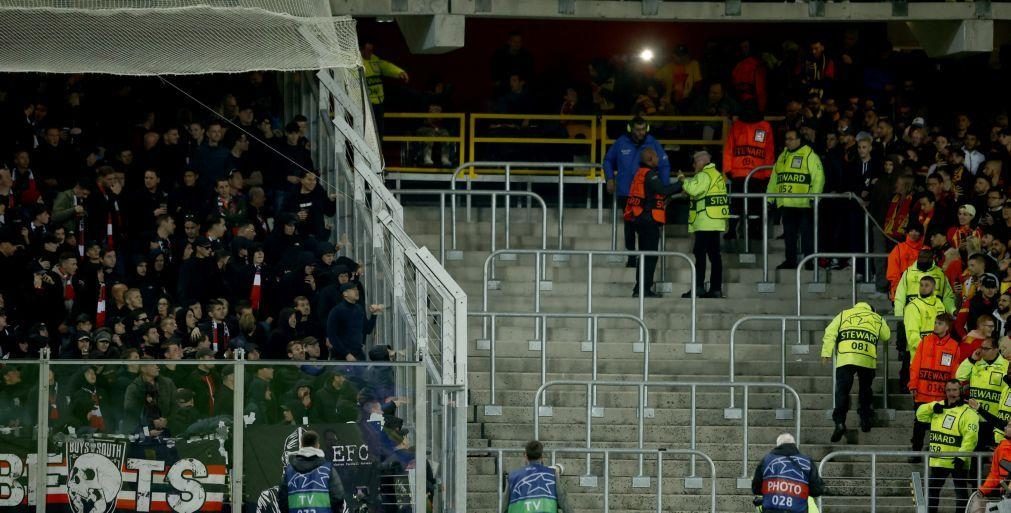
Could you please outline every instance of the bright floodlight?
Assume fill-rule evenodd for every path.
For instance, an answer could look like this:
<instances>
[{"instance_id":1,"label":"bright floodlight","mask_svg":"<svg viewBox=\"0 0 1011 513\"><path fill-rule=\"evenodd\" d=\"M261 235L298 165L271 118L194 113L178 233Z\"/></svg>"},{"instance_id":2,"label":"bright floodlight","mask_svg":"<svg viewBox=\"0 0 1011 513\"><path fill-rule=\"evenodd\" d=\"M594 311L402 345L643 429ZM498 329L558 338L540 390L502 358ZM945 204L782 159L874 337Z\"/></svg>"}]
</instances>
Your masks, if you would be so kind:
<instances>
[{"instance_id":1,"label":"bright floodlight","mask_svg":"<svg viewBox=\"0 0 1011 513\"><path fill-rule=\"evenodd\" d=\"M654 56L654 52L649 48L645 48L640 52L639 57L643 62L649 62L653 60Z\"/></svg>"}]
</instances>

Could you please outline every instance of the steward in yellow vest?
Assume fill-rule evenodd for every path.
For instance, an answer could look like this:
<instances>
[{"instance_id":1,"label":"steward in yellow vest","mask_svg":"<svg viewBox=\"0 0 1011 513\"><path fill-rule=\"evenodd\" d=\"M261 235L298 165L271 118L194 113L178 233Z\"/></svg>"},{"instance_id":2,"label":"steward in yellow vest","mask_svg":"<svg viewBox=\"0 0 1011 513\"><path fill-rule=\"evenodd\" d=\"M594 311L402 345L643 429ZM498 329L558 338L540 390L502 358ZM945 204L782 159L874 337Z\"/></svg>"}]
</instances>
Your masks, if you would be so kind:
<instances>
[{"instance_id":1,"label":"steward in yellow vest","mask_svg":"<svg viewBox=\"0 0 1011 513\"><path fill-rule=\"evenodd\" d=\"M962 362L956 372L956 378L963 383L968 382L969 388L968 397L978 401L980 410L996 416L1001 412L1001 399L1007 386L1005 382L1007 375L1009 363L1004 357L999 354L996 343L991 339L982 340L981 346L969 358ZM981 429L986 436L981 438L979 449L992 447L993 437L989 436L995 428L999 429L1004 426L996 426L984 420Z\"/></svg>"},{"instance_id":2,"label":"steward in yellow vest","mask_svg":"<svg viewBox=\"0 0 1011 513\"><path fill-rule=\"evenodd\" d=\"M961 400L961 386L957 380L951 380L946 385L945 390L946 400L922 404L916 411L916 421L930 424L929 439L929 449L932 455L929 459L930 467L928 501L930 511L936 511L937 504L941 489L948 477L952 477L956 498L956 511L964 510L970 492L966 486L966 478L971 461L971 457L944 457L944 453L973 452L977 443L979 428L979 417L974 410Z\"/></svg>"},{"instance_id":3,"label":"steward in yellow vest","mask_svg":"<svg viewBox=\"0 0 1011 513\"><path fill-rule=\"evenodd\" d=\"M935 282L932 276L922 276L919 285L919 294L915 297L911 297L904 307L902 315L906 341L905 351L909 354L910 361L914 358L922 338L933 332L935 319L942 313L948 313L943 304L934 293Z\"/></svg>"},{"instance_id":4,"label":"steward in yellow vest","mask_svg":"<svg viewBox=\"0 0 1011 513\"><path fill-rule=\"evenodd\" d=\"M837 315L826 327L821 354L823 363L827 363L833 354L837 355L835 373L836 384L835 391L835 408L832 414L836 426L831 438L832 443L840 441L846 431L845 421L850 405L850 394L855 376L859 376L859 405L858 410L862 432L870 432L873 416L873 394L871 386L876 371L878 343L887 343L891 335L889 328L880 315L876 313L867 303L861 302Z\"/></svg>"},{"instance_id":5,"label":"steward in yellow vest","mask_svg":"<svg viewBox=\"0 0 1011 513\"><path fill-rule=\"evenodd\" d=\"M683 180L683 190L690 198L689 231L694 236L693 254L695 261L695 278L698 296L706 298L722 298L723 266L720 250L721 234L727 230L730 213L729 197L727 193L726 179L711 161L711 155L705 150L694 153L693 158L694 177L685 178L679 173L678 178ZM704 290L707 258L711 267L708 292ZM682 295L683 299L691 296L691 291Z\"/></svg>"}]
</instances>

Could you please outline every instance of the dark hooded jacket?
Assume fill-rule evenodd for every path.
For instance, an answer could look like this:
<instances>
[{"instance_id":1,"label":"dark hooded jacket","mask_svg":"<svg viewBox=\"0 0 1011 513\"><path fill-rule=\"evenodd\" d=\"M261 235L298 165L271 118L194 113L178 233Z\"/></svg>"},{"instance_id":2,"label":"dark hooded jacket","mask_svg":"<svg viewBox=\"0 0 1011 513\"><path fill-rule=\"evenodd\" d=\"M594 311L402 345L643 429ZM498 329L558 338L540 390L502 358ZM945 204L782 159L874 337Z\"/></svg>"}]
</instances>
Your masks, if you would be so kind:
<instances>
[{"instance_id":1,"label":"dark hooded jacket","mask_svg":"<svg viewBox=\"0 0 1011 513\"><path fill-rule=\"evenodd\" d=\"M322 450L312 447L304 447L289 456L289 468L300 474L305 474L311 472L325 463L325 455ZM331 505L330 510L334 512L342 512L345 499L345 492L338 473L332 467L328 484L328 488ZM277 502L281 513L289 513L288 500L288 484L282 479L278 489Z\"/></svg>"}]
</instances>

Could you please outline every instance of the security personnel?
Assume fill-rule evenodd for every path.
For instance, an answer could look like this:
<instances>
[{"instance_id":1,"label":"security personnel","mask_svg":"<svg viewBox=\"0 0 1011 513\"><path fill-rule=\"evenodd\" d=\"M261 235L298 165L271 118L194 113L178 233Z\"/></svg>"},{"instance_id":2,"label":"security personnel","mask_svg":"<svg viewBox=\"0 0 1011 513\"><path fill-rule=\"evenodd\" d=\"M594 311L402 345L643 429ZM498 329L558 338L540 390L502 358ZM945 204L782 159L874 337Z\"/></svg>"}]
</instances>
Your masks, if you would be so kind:
<instances>
[{"instance_id":1,"label":"security personnel","mask_svg":"<svg viewBox=\"0 0 1011 513\"><path fill-rule=\"evenodd\" d=\"M795 513L816 512L817 508L809 509L809 499L821 496L824 491L824 484L811 458L799 452L793 434L785 433L777 436L776 447L764 457L761 463L756 467L752 482L752 490L755 495L762 495L760 512L767 513L780 513L791 512Z\"/></svg>"},{"instance_id":2,"label":"security personnel","mask_svg":"<svg viewBox=\"0 0 1011 513\"><path fill-rule=\"evenodd\" d=\"M823 193L824 181L823 163L815 152L801 140L799 133L795 128L785 131L784 140L785 148L776 161L767 189L767 193L793 194ZM813 231L812 200L809 196L796 198L780 198L770 199L769 203L774 203L781 213L786 251L786 260L776 269L795 269L798 261L798 238L800 238L803 252L806 256L814 252Z\"/></svg>"},{"instance_id":3,"label":"security personnel","mask_svg":"<svg viewBox=\"0 0 1011 513\"><path fill-rule=\"evenodd\" d=\"M534 440L527 443L525 449L526 466L508 473L508 486L504 497L508 505L502 510L508 513L554 513L559 510L565 513L571 512L567 504L564 492L555 469L542 465L543 445L538 441Z\"/></svg>"},{"instance_id":4,"label":"security personnel","mask_svg":"<svg viewBox=\"0 0 1011 513\"><path fill-rule=\"evenodd\" d=\"M689 215L689 232L694 234L695 279L698 297L711 298L722 298L722 275L723 269L720 251L720 235L726 231L730 212L730 207L725 178L711 161L711 155L705 150L693 154L693 167L696 175L684 180L684 190L691 200ZM706 257L712 266L708 291L702 291L705 282L706 266ZM690 291L681 297L690 297Z\"/></svg>"},{"instance_id":5,"label":"security personnel","mask_svg":"<svg viewBox=\"0 0 1011 513\"><path fill-rule=\"evenodd\" d=\"M617 207L624 210L633 179L641 164L641 152L646 148L652 148L659 158L656 170L664 186L670 183L670 166L669 159L661 144L649 133L649 123L642 118L637 116L628 123L626 133L619 136L608 150L603 161L603 168L607 180L606 185L608 192L616 195ZM635 226L625 221L624 226L625 250L636 251L636 237ZM636 258L631 256L627 259L626 267L636 267Z\"/></svg>"},{"instance_id":6,"label":"security personnel","mask_svg":"<svg viewBox=\"0 0 1011 513\"><path fill-rule=\"evenodd\" d=\"M862 432L870 432L873 415L873 394L871 386L875 375L877 360L877 347L879 343L885 343L890 339L891 333L886 323L867 303L861 302L837 315L825 329L821 354L823 365L828 363L834 352L837 356L835 372L835 408L832 415L835 426L831 439L833 443L839 442L845 433L845 421L850 405L850 395L855 375L859 377L859 409L860 423Z\"/></svg>"},{"instance_id":7,"label":"security personnel","mask_svg":"<svg viewBox=\"0 0 1011 513\"><path fill-rule=\"evenodd\" d=\"M979 348L966 360L961 363L956 372L956 380L969 383L969 398L977 400L980 404L980 409L984 410L993 415L998 415L1001 404L1000 400L1006 386L1004 381L1008 371L1008 361L998 352L996 343L991 339L985 339ZM992 444L993 436L985 436L980 439L980 449L989 448ZM989 422L985 421L981 427L982 432L987 434L991 433L995 426Z\"/></svg>"},{"instance_id":8,"label":"security personnel","mask_svg":"<svg viewBox=\"0 0 1011 513\"><path fill-rule=\"evenodd\" d=\"M278 504L280 513L339 513L343 511L345 499L343 486L340 477L319 446L319 435L313 431L305 431L300 438L300 449L289 456L289 464L284 468L283 478L278 490Z\"/></svg>"},{"instance_id":9,"label":"security personnel","mask_svg":"<svg viewBox=\"0 0 1011 513\"><path fill-rule=\"evenodd\" d=\"M934 277L925 275L920 278L918 296L911 297L903 309L903 320L906 342L905 349L909 356L910 360L914 357L917 349L923 337L933 332L934 328L934 321L939 314L947 313L944 303L935 296L936 284Z\"/></svg>"},{"instance_id":10,"label":"security personnel","mask_svg":"<svg viewBox=\"0 0 1011 513\"><path fill-rule=\"evenodd\" d=\"M895 290L894 299L894 315L901 317L904 312L904 308L907 303L917 296L920 278L925 275L933 277L935 284L934 293L943 303L945 312L953 314L956 306L954 292L942 269L935 264L932 251L928 248L921 250L915 263L903 271Z\"/></svg>"},{"instance_id":11,"label":"security personnel","mask_svg":"<svg viewBox=\"0 0 1011 513\"><path fill-rule=\"evenodd\" d=\"M681 191L682 187L680 180L669 186L664 185L657 171L659 157L653 148L644 148L641 153L641 166L637 171L630 187L623 215L624 221L633 225L639 241L639 249L643 251L657 251L659 247L660 233L666 221L666 201L668 196ZM653 290L653 279L658 256L645 256L644 278L646 285L642 293L647 297L661 297ZM639 274L637 269L636 276L636 285L633 291L633 297L639 294Z\"/></svg>"},{"instance_id":12,"label":"security personnel","mask_svg":"<svg viewBox=\"0 0 1011 513\"><path fill-rule=\"evenodd\" d=\"M744 182L749 173L758 166L773 166L776 158L773 132L770 123L764 120L755 102L745 102L737 119L731 125L724 148L722 163L726 174L730 179L734 192L747 192L754 193L763 191L772 171L766 170L755 172L748 183L749 190L744 191ZM753 238L761 236L760 225L754 220L749 220L749 236ZM725 238L731 239L736 237L737 219L731 219L729 230ZM733 210L743 212L743 200L735 199L731 201ZM749 211L751 215L757 214L754 203L749 198Z\"/></svg>"},{"instance_id":13,"label":"security personnel","mask_svg":"<svg viewBox=\"0 0 1011 513\"><path fill-rule=\"evenodd\" d=\"M908 388L914 397L914 410L924 403L944 400L946 383L955 377L957 366L957 355L959 343L950 336L953 320L950 314L942 313L936 316L932 333L926 335L921 341L914 357L911 362ZM926 424L914 423L914 429L911 441L913 451L922 451L924 438L929 428ZM915 456L912 463L917 463Z\"/></svg>"},{"instance_id":14,"label":"security personnel","mask_svg":"<svg viewBox=\"0 0 1011 513\"><path fill-rule=\"evenodd\" d=\"M945 387L945 400L923 404L916 411L916 420L930 425L929 447L932 454L959 452L972 452L976 446L979 429L979 416L961 400L961 387L958 380L950 380ZM956 511L963 511L968 498L967 475L971 457L953 457L931 456L929 460L930 474L929 478L928 511L933 513L937 511L940 492L948 476L952 476L956 497Z\"/></svg>"},{"instance_id":15,"label":"security personnel","mask_svg":"<svg viewBox=\"0 0 1011 513\"><path fill-rule=\"evenodd\" d=\"M377 131L380 137L383 133L384 119L384 106L385 96L383 82L383 77L392 77L401 80L406 84L409 80L408 74L402 69L390 62L382 59L374 54L374 45L370 42L364 42L361 46L361 55L363 62L366 84L368 88L368 96L373 109Z\"/></svg>"}]
</instances>

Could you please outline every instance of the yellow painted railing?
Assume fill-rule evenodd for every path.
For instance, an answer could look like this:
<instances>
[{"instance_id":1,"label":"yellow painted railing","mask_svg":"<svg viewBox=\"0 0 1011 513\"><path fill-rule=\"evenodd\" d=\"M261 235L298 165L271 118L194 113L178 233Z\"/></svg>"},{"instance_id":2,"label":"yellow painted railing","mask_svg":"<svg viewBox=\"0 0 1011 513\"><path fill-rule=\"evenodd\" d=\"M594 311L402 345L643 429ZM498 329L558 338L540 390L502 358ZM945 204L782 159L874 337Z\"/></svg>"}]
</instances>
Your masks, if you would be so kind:
<instances>
[{"instance_id":1,"label":"yellow painted railing","mask_svg":"<svg viewBox=\"0 0 1011 513\"><path fill-rule=\"evenodd\" d=\"M469 132L470 158L475 161L485 159L477 153L479 144L539 145L563 145L578 148L589 155L589 162L597 162L597 146L595 137L598 121L597 116L587 115L543 115L474 113L470 115ZM482 128L478 123L482 121L496 122L500 125L512 125L521 130L532 122L540 121L558 125L565 130L567 137L507 137L478 135ZM521 175L528 174L539 175L555 173L541 169L513 169L513 173ZM522 158L523 161L540 160L532 158ZM576 137L583 133L583 138Z\"/></svg>"},{"instance_id":2,"label":"yellow painted railing","mask_svg":"<svg viewBox=\"0 0 1011 513\"><path fill-rule=\"evenodd\" d=\"M528 155L535 155L544 145L569 147L589 158L589 162L599 163L614 140L607 129L621 122L621 133L625 132L625 125L633 116L554 115L540 114L441 113L385 113L385 119L413 119L440 118L457 120L459 128L456 136L384 135L383 143L452 143L458 146L458 158L454 158L454 164L482 160L496 160L481 154L481 144L531 146L527 157L509 160L532 161L541 160ZM653 125L652 134L660 144L667 146L722 146L727 139L730 127L730 119L716 116L652 116L644 118ZM389 172L451 174L454 169L439 165L422 167L403 164L399 166L387 166ZM664 130L680 133L703 130L709 126L719 138L664 138ZM556 126L559 137L523 136L524 131L532 125L544 125L548 132ZM555 175L553 171L542 169L513 169L511 173L519 175ZM515 135L500 134L486 135L494 128L503 128L502 132L514 132ZM504 170L484 169L479 174L501 174ZM587 175L587 170L571 170L566 173ZM591 169L588 174L591 179L597 171Z\"/></svg>"},{"instance_id":3,"label":"yellow painted railing","mask_svg":"<svg viewBox=\"0 0 1011 513\"><path fill-rule=\"evenodd\" d=\"M731 119L717 116L645 116L644 119L651 124L651 133L661 145L698 146L722 146L727 139ZM657 132L660 124L667 125L687 125L696 129L706 126L711 126L715 124L719 124L720 139L691 138L681 139L661 138ZM622 133L626 132L625 125L632 119L632 115L622 116L609 115L601 117L601 130L600 135L601 155L605 155L609 146L616 140L608 136L608 129L611 123L620 122L622 126Z\"/></svg>"},{"instance_id":4,"label":"yellow painted railing","mask_svg":"<svg viewBox=\"0 0 1011 513\"><path fill-rule=\"evenodd\" d=\"M383 134L383 143L429 144L446 143L455 144L458 152L450 166L446 167L439 164L427 167L413 165L413 162L402 162L396 166L387 166L386 170L394 172L413 173L451 173L460 162L467 162L466 144L466 113L423 113L385 113L384 118L388 120L393 119L415 119L421 122L427 119L440 119L455 120L456 130L456 135L445 136L425 135L395 135ZM418 126L411 129L416 130Z\"/></svg>"}]
</instances>

